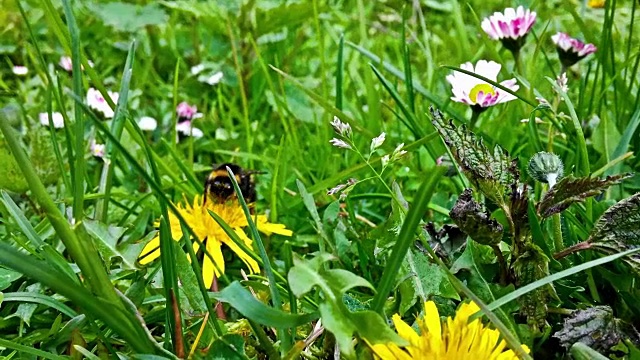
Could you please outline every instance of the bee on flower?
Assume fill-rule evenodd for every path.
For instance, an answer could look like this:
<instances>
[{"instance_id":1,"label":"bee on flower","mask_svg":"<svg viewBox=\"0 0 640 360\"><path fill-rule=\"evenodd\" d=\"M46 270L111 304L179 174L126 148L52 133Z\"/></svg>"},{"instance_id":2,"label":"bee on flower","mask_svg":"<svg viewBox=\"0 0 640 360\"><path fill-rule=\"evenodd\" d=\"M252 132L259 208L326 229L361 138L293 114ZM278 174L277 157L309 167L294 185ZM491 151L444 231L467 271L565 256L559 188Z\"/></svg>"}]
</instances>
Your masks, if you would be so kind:
<instances>
[{"instance_id":1,"label":"bee on flower","mask_svg":"<svg viewBox=\"0 0 640 360\"><path fill-rule=\"evenodd\" d=\"M252 241L247 235L244 229L248 226L247 219L237 199L230 199L224 202L204 201L203 196L196 196L191 203L176 204L177 210L198 239L202 241L209 255L204 255L202 271L205 286L211 287L214 278L224 274L226 268L222 249L227 248L237 255L251 273L259 273L260 267L256 260L232 240L223 229L209 213L211 212L216 214L229 225L247 248L252 249ZM258 230L266 235L277 234L290 237L294 234L282 224L270 223L265 215L257 215L256 225ZM160 239L159 235L146 244L139 256L139 261L141 265L149 264L160 256ZM181 240L183 236L181 222L175 214L170 211L168 221L173 239L177 241ZM194 241L194 252L200 250L200 245Z\"/></svg>"}]
</instances>

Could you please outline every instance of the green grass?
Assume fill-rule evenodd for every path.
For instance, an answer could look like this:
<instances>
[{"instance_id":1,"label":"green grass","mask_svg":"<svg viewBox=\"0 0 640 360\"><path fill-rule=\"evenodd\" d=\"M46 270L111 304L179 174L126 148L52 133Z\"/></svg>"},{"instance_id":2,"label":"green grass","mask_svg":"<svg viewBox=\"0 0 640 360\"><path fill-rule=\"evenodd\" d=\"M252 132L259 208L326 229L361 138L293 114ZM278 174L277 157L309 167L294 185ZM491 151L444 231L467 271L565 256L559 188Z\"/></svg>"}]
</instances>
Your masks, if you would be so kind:
<instances>
[{"instance_id":1,"label":"green grass","mask_svg":"<svg viewBox=\"0 0 640 360\"><path fill-rule=\"evenodd\" d=\"M372 335L367 326L381 325L397 312L410 325L420 316L424 301L435 300L442 316L452 316L461 301L475 300L485 315L482 321L499 330L511 349L527 344L535 358L563 358L568 352L554 336L573 310L608 305L614 318L640 324L637 256L631 250L640 243L631 213L615 225L630 227L601 244L602 215L614 204L640 192L640 176L634 175L594 193L547 220L537 215L535 206L549 189L527 174L528 160L539 151L553 152L562 159L566 175L599 177L638 172L640 109L640 2L608 0L605 9L590 9L584 1L535 1L525 4L538 13L516 65L511 53L481 30L481 20L506 6L500 1L425 2L418 8L404 1L280 1L71 2L15 0L1 7L0 22L7 25L0 38L0 190L0 356L11 358L152 357L207 357L216 352L227 358L312 358L330 356L339 343L343 357L370 358L369 343L398 340L387 331ZM243 230L253 241L252 257L264 271L244 277L247 267L227 247L223 247L226 270L216 294L202 282L203 253L197 228L176 207L200 193L213 165L232 162L254 171L257 199L253 209L243 207L248 226ZM472 170L454 160L460 150L478 150L470 143L450 149L442 140L428 110L433 106L458 125L474 123L472 130L490 150L500 145L520 170L520 183L530 187L523 214L514 204L492 204L493 195L482 191ZM516 100L488 108L474 122L471 107L451 100L451 86L445 78L464 63L488 59L502 64L498 82L516 77L520 86ZM500 244L510 275L501 283L495 250L454 232L435 241L425 226L432 221L436 229L455 224L449 215L463 189L474 186L475 198L505 230ZM561 67L551 36L560 30L597 46L598 51L568 69L568 92L562 92L556 82ZM204 115L191 123L204 134L202 138L178 135L176 106L185 100ZM118 101L106 100L115 112L111 120L86 105L87 88L120 93ZM549 268L528 279L516 260L539 250ZM356 151L331 146L333 116L352 126L352 135L344 139ZM587 344L605 355L630 356L638 352L631 340L617 344ZM160 235L161 259L143 267L137 262L140 251L155 236ZM537 330L523 309L535 297L550 307ZM261 214L293 231L292 237L259 233ZM39 114L61 112L66 127L41 126ZM175 243L167 219L181 220L184 238ZM148 115L159 121L155 131L140 130L137 120ZM104 159L90 155L91 141L106 145ZM68 72L57 65L62 55L71 57L74 69ZM557 260L552 255L575 245L582 250ZM385 132L386 140L379 148L370 150L371 139ZM203 81L220 70L224 77L213 86ZM30 71L21 77L11 72L14 65L25 65ZM326 191L344 183L344 198ZM401 142L408 153L395 159L392 155ZM327 328L319 335L314 327L319 317ZM245 247L243 240L232 233L229 241ZM217 305L223 308L227 319L218 319ZM205 69L194 75L192 67L203 64ZM517 233L517 227L526 228L530 236Z\"/></svg>"}]
</instances>

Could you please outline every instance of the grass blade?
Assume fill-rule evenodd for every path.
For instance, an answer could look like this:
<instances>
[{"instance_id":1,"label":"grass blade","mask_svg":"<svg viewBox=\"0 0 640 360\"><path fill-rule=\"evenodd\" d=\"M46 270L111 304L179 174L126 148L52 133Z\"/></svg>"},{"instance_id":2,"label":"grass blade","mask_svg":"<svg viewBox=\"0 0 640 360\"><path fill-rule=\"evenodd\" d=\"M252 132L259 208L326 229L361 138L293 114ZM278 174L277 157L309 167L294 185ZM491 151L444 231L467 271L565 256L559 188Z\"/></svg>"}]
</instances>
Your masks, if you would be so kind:
<instances>
[{"instance_id":1,"label":"grass blade","mask_svg":"<svg viewBox=\"0 0 640 360\"><path fill-rule=\"evenodd\" d=\"M73 215L76 221L82 221L84 214L84 161L84 129L83 112L81 106L76 104L74 110L74 126L75 138L74 151L75 155L73 180L72 184L73 190ZM73 79L73 93L81 99L84 95L82 80L82 65L80 50L80 38L79 31L71 5L70 0L62 0L65 15L70 36L72 65L73 69L72 75Z\"/></svg>"},{"instance_id":2,"label":"grass blade","mask_svg":"<svg viewBox=\"0 0 640 360\"><path fill-rule=\"evenodd\" d=\"M545 277L541 279L526 285L506 295L487 305L490 310L494 310L516 299L521 296L541 287L561 279L578 273L585 270L604 264L640 251L640 248L636 248L620 253L607 256L578 265L573 267Z\"/></svg>"},{"instance_id":3,"label":"grass blade","mask_svg":"<svg viewBox=\"0 0 640 360\"><path fill-rule=\"evenodd\" d=\"M120 139L126 120L125 116L132 73L135 50L135 41L133 41L130 46L124 69L120 88L118 102L114 112L114 116L111 130L116 138ZM104 194L104 197L97 202L96 207L96 211L95 218L107 223L108 208L111 192L113 173L113 169L118 153L113 151L113 145L111 141L106 141L106 151L98 192Z\"/></svg>"},{"instance_id":4,"label":"grass blade","mask_svg":"<svg viewBox=\"0 0 640 360\"><path fill-rule=\"evenodd\" d=\"M273 268L260 235L251 215L249 209L236 180L235 174L233 172L228 166L226 169L232 182L234 189L240 204L247 219L251 234L263 263L264 268L269 284L268 284L271 296L271 300L275 309L282 310L282 303L275 278ZM287 331L279 328L279 337L282 341L281 352L283 354L287 352L291 346L290 337Z\"/></svg>"},{"instance_id":5,"label":"grass blade","mask_svg":"<svg viewBox=\"0 0 640 360\"><path fill-rule=\"evenodd\" d=\"M372 310L381 313L383 309L384 303L392 289L397 275L408 250L415 239L415 232L428 206L429 201L435 190L437 184L446 171L445 167L436 166L427 180L423 182L417 193L414 201L404 221L399 235L394 246L391 254L388 259L381 279L376 288L376 294L372 302Z\"/></svg>"}]
</instances>

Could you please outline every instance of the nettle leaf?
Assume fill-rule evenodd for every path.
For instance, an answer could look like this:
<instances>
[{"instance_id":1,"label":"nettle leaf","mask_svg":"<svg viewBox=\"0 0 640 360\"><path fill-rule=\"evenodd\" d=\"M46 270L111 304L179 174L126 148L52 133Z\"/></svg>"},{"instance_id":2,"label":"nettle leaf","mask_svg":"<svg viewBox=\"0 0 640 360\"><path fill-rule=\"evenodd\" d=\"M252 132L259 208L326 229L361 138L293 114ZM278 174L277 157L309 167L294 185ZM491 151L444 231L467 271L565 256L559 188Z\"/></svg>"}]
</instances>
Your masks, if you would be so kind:
<instances>
[{"instance_id":1,"label":"nettle leaf","mask_svg":"<svg viewBox=\"0 0 640 360\"><path fill-rule=\"evenodd\" d=\"M619 320L614 318L612 309L608 306L596 306L582 310L576 310L569 317L564 320L564 324L562 329L552 336L560 340L561 345L567 349L571 348L574 344L580 342L596 350L607 350L616 345L622 340L629 337L624 333L625 325Z\"/></svg>"},{"instance_id":2,"label":"nettle leaf","mask_svg":"<svg viewBox=\"0 0 640 360\"><path fill-rule=\"evenodd\" d=\"M640 245L640 192L613 205L600 217L596 223L588 240L587 241L592 244L591 248L598 251L608 254L613 254L636 248ZM632 267L640 273L640 255L636 254L622 258Z\"/></svg>"},{"instance_id":3,"label":"nettle leaf","mask_svg":"<svg viewBox=\"0 0 640 360\"><path fill-rule=\"evenodd\" d=\"M544 217L548 217L554 214L559 213L566 209L574 203L582 201L589 197L597 195L611 186L619 183L623 180L631 176L631 174L620 174L622 175L609 176L603 179L586 177L582 178L577 178L570 176L564 178L548 191L538 205L538 213Z\"/></svg>"},{"instance_id":4,"label":"nettle leaf","mask_svg":"<svg viewBox=\"0 0 640 360\"><path fill-rule=\"evenodd\" d=\"M440 110L430 108L433 119L432 123L438 131L464 173L477 189L493 202L504 208L507 204L505 194L518 175L517 162L511 160L507 152L497 145L491 151L483 142L481 138L479 138L464 125L456 127L451 119L447 124Z\"/></svg>"},{"instance_id":5,"label":"nettle leaf","mask_svg":"<svg viewBox=\"0 0 640 360\"><path fill-rule=\"evenodd\" d=\"M454 206L450 212L450 217L457 226L472 239L480 244L492 246L500 243L503 236L503 226L494 219L490 218L490 214L486 211L482 205L476 202L473 198L473 190L467 187L459 197Z\"/></svg>"},{"instance_id":6,"label":"nettle leaf","mask_svg":"<svg viewBox=\"0 0 640 360\"><path fill-rule=\"evenodd\" d=\"M352 340L355 332L371 343L385 343L394 342L402 345L407 343L395 333L381 316L375 312L368 310L351 312L344 301L346 291L356 287L365 287L373 289L372 285L365 279L343 269L327 269L322 265L333 258L330 254L322 254L310 260L294 260L294 265L289 272L288 278L291 291L299 298L317 287L323 294L318 307L323 324L327 330L334 334L341 353L348 357L353 357L355 353Z\"/></svg>"}]
</instances>

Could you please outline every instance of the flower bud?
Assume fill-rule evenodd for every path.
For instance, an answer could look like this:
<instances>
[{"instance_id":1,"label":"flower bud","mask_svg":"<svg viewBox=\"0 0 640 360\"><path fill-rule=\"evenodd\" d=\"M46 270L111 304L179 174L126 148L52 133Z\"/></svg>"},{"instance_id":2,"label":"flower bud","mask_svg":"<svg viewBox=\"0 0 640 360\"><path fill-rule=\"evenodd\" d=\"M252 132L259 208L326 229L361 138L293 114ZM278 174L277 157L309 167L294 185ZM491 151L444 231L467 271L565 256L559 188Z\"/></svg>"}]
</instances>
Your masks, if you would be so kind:
<instances>
[{"instance_id":1,"label":"flower bud","mask_svg":"<svg viewBox=\"0 0 640 360\"><path fill-rule=\"evenodd\" d=\"M531 177L538 181L549 184L550 188L554 186L558 179L563 176L564 167L561 159L556 154L545 152L539 152L530 159L528 166L528 170Z\"/></svg>"}]
</instances>

